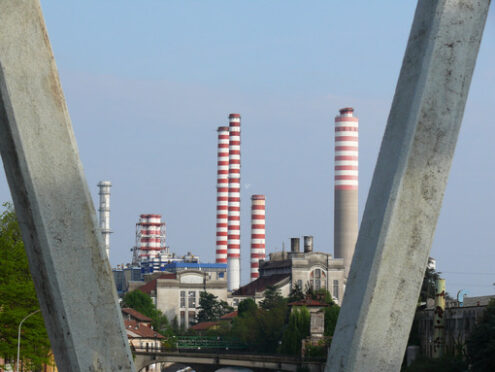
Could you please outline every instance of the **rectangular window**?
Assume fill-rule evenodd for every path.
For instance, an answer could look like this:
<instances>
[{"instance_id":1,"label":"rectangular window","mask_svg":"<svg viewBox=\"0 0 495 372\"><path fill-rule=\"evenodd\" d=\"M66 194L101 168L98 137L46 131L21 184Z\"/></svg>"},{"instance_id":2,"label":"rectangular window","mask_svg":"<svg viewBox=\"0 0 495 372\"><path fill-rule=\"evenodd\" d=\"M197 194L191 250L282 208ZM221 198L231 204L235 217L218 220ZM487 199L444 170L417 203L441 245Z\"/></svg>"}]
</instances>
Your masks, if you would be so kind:
<instances>
[{"instance_id":1,"label":"rectangular window","mask_svg":"<svg viewBox=\"0 0 495 372\"><path fill-rule=\"evenodd\" d=\"M194 291L189 291L188 296L188 308L196 308L196 292Z\"/></svg>"},{"instance_id":2,"label":"rectangular window","mask_svg":"<svg viewBox=\"0 0 495 372\"><path fill-rule=\"evenodd\" d=\"M193 325L196 321L196 315L195 311L188 311L188 318L189 326Z\"/></svg>"},{"instance_id":3,"label":"rectangular window","mask_svg":"<svg viewBox=\"0 0 495 372\"><path fill-rule=\"evenodd\" d=\"M333 296L337 299L339 299L339 281L337 280L333 280Z\"/></svg>"},{"instance_id":4,"label":"rectangular window","mask_svg":"<svg viewBox=\"0 0 495 372\"><path fill-rule=\"evenodd\" d=\"M181 327L185 327L185 321L186 323L185 315L185 311L180 311L180 325Z\"/></svg>"},{"instance_id":5,"label":"rectangular window","mask_svg":"<svg viewBox=\"0 0 495 372\"><path fill-rule=\"evenodd\" d=\"M303 290L302 284L302 280L297 280L297 284L296 285L300 288L298 289Z\"/></svg>"},{"instance_id":6,"label":"rectangular window","mask_svg":"<svg viewBox=\"0 0 495 372\"><path fill-rule=\"evenodd\" d=\"M320 279L316 279L315 282L315 290L320 290L321 288L321 283Z\"/></svg>"},{"instance_id":7,"label":"rectangular window","mask_svg":"<svg viewBox=\"0 0 495 372\"><path fill-rule=\"evenodd\" d=\"M185 308L186 306L186 298L185 291L180 291L180 308Z\"/></svg>"}]
</instances>

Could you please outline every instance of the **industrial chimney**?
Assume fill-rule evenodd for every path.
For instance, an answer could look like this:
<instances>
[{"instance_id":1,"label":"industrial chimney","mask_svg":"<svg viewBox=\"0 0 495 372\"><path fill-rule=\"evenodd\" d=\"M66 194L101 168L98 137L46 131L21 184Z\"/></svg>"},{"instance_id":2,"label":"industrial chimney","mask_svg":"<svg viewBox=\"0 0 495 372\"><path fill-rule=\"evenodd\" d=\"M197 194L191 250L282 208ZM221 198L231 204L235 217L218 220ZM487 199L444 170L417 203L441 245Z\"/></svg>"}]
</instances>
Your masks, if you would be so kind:
<instances>
[{"instance_id":1,"label":"industrial chimney","mask_svg":"<svg viewBox=\"0 0 495 372\"><path fill-rule=\"evenodd\" d=\"M228 245L227 249L228 273L228 290L231 291L238 289L240 286L240 172L241 168L240 153L240 147L241 143L240 134L240 124L241 118L239 114L229 114L229 174L228 207Z\"/></svg>"},{"instance_id":2,"label":"industrial chimney","mask_svg":"<svg viewBox=\"0 0 495 372\"><path fill-rule=\"evenodd\" d=\"M307 253L313 252L313 236L305 236L303 237L304 245L304 252Z\"/></svg>"},{"instance_id":3,"label":"industrial chimney","mask_svg":"<svg viewBox=\"0 0 495 372\"><path fill-rule=\"evenodd\" d=\"M291 238L291 252L294 253L299 253L300 251L300 238Z\"/></svg>"},{"instance_id":4,"label":"industrial chimney","mask_svg":"<svg viewBox=\"0 0 495 372\"><path fill-rule=\"evenodd\" d=\"M110 227L110 187L112 186L110 181L100 181L97 186L99 187L99 223L101 232L103 237L106 254L109 260L110 240L110 236L111 232Z\"/></svg>"},{"instance_id":5,"label":"industrial chimney","mask_svg":"<svg viewBox=\"0 0 495 372\"><path fill-rule=\"evenodd\" d=\"M137 256L134 261L141 262L150 262L160 258L161 254L166 252L166 248L165 244L166 236L165 224L162 220L162 216L159 214L141 214L138 222L136 225L136 240Z\"/></svg>"},{"instance_id":6,"label":"industrial chimney","mask_svg":"<svg viewBox=\"0 0 495 372\"><path fill-rule=\"evenodd\" d=\"M216 263L227 264L228 229L228 210L229 188L229 128L224 126L218 128L218 151L217 174L217 193L216 238Z\"/></svg>"},{"instance_id":7,"label":"industrial chimney","mask_svg":"<svg viewBox=\"0 0 495 372\"><path fill-rule=\"evenodd\" d=\"M353 115L354 109L349 107L340 110L340 115L335 117L335 165L334 208L334 254L335 258L344 258L345 278L347 278L352 260L358 233L358 118Z\"/></svg>"},{"instance_id":8,"label":"industrial chimney","mask_svg":"<svg viewBox=\"0 0 495 372\"><path fill-rule=\"evenodd\" d=\"M265 260L265 195L252 195L251 198L252 203L251 206L251 281L256 280L259 276L259 260Z\"/></svg>"}]
</instances>

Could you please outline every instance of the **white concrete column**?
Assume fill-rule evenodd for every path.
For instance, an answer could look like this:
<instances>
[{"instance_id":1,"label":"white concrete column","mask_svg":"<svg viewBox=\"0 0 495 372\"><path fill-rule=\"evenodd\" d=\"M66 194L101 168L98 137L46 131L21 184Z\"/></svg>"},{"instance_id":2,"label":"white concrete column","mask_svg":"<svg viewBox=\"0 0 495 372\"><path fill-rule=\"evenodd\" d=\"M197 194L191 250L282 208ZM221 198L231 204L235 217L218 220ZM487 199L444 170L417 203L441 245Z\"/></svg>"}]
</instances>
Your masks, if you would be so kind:
<instances>
[{"instance_id":1,"label":"white concrete column","mask_svg":"<svg viewBox=\"0 0 495 372\"><path fill-rule=\"evenodd\" d=\"M327 372L356 371L399 371L404 354L447 180L490 1L446 0L419 0L397 87L363 217L343 303L326 366Z\"/></svg>"},{"instance_id":2,"label":"white concrete column","mask_svg":"<svg viewBox=\"0 0 495 372\"><path fill-rule=\"evenodd\" d=\"M119 308L111 271L96 218L96 214L84 175L52 52L38 0L1 0L0 5L0 149L29 261L31 271L57 365L60 371L135 371Z\"/></svg>"}]
</instances>

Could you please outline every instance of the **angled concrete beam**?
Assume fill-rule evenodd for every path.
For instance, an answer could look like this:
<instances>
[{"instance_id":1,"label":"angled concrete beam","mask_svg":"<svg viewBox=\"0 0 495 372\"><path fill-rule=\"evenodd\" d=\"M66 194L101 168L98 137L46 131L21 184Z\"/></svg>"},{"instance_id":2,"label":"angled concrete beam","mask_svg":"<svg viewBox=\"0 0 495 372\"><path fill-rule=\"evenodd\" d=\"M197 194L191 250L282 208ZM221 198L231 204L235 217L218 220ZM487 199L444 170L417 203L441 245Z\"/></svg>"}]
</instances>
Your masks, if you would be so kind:
<instances>
[{"instance_id":1,"label":"angled concrete beam","mask_svg":"<svg viewBox=\"0 0 495 372\"><path fill-rule=\"evenodd\" d=\"M104 251L102 238L97 226L96 216L82 169L66 105L38 0L1 0L0 5L0 149L27 252L31 271L59 371L134 371L132 358L123 326L109 264Z\"/></svg>"},{"instance_id":2,"label":"angled concrete beam","mask_svg":"<svg viewBox=\"0 0 495 372\"><path fill-rule=\"evenodd\" d=\"M399 371L404 354L422 282L448 176L490 1L486 0L419 0L398 83L364 213L341 312L327 362L326 371Z\"/></svg>"}]
</instances>

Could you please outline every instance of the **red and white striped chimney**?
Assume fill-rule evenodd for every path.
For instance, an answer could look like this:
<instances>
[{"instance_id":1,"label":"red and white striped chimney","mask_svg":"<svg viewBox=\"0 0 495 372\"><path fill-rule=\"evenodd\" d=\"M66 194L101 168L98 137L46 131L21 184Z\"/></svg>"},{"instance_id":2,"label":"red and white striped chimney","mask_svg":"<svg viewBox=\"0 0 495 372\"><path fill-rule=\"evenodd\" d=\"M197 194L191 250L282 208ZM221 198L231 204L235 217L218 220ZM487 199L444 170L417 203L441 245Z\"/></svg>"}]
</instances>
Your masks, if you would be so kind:
<instances>
[{"instance_id":1,"label":"red and white striped chimney","mask_svg":"<svg viewBox=\"0 0 495 372\"><path fill-rule=\"evenodd\" d=\"M251 281L256 280L259 276L259 260L265 260L265 195L252 195L251 198L252 203L251 204Z\"/></svg>"},{"instance_id":2,"label":"red and white striped chimney","mask_svg":"<svg viewBox=\"0 0 495 372\"><path fill-rule=\"evenodd\" d=\"M358 233L358 118L353 115L354 109L349 107L340 110L340 115L335 117L335 172L334 239L334 252L335 258L344 258L345 278L347 277L352 260Z\"/></svg>"},{"instance_id":3,"label":"red and white striped chimney","mask_svg":"<svg viewBox=\"0 0 495 372\"><path fill-rule=\"evenodd\" d=\"M239 114L229 114L229 185L228 208L228 248L227 252L228 264L228 291L237 290L240 286L240 170L241 166L240 157L240 124L241 118Z\"/></svg>"},{"instance_id":4,"label":"red and white striped chimney","mask_svg":"<svg viewBox=\"0 0 495 372\"><path fill-rule=\"evenodd\" d=\"M165 223L161 221L161 214L141 214L138 222L136 225L136 242L138 258L139 262L150 261L156 258L159 258L161 254L165 251L165 241L166 237L165 228Z\"/></svg>"},{"instance_id":5,"label":"red and white striped chimney","mask_svg":"<svg viewBox=\"0 0 495 372\"><path fill-rule=\"evenodd\" d=\"M218 127L218 152L217 175L217 199L216 232L216 263L227 264L228 230L228 209L229 187L229 127Z\"/></svg>"}]
</instances>

